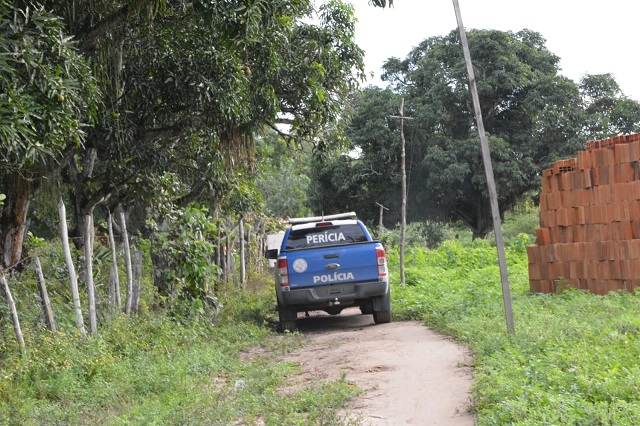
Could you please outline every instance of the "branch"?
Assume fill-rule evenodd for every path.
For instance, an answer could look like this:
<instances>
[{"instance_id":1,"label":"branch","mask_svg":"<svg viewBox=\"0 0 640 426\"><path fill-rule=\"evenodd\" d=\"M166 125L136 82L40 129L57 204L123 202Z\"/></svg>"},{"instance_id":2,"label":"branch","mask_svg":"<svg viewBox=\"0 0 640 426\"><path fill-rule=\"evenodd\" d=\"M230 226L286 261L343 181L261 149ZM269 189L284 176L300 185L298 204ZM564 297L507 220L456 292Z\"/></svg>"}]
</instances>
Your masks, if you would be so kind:
<instances>
[{"instance_id":1,"label":"branch","mask_svg":"<svg viewBox=\"0 0 640 426\"><path fill-rule=\"evenodd\" d=\"M96 48L99 39L116 25L139 12L143 8L152 3L155 0L140 0L135 2L135 6L125 5L94 25L81 31L81 33L87 34L80 46L80 50L85 53L92 53Z\"/></svg>"},{"instance_id":2,"label":"branch","mask_svg":"<svg viewBox=\"0 0 640 426\"><path fill-rule=\"evenodd\" d=\"M274 123L269 122L265 123L281 137L287 141L295 141L295 138L289 134L279 129Z\"/></svg>"}]
</instances>

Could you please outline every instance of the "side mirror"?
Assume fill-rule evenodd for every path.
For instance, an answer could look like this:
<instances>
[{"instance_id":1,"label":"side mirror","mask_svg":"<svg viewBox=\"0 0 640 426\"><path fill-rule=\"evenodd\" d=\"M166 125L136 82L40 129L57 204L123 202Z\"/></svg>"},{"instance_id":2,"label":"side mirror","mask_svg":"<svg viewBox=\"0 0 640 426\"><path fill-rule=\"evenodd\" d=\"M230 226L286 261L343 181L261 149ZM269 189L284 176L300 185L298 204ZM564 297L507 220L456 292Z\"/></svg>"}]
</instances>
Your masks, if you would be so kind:
<instances>
[{"instance_id":1,"label":"side mirror","mask_svg":"<svg viewBox=\"0 0 640 426\"><path fill-rule=\"evenodd\" d=\"M278 256L278 249L270 249L265 252L265 258L271 260L276 260Z\"/></svg>"}]
</instances>

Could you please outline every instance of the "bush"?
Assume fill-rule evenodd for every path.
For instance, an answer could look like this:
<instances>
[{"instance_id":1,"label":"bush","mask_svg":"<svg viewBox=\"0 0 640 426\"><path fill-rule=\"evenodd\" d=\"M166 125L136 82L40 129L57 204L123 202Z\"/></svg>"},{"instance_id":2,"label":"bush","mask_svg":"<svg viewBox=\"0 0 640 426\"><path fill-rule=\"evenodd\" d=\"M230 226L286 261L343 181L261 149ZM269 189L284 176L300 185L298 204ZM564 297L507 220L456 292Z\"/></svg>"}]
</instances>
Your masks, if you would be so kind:
<instances>
[{"instance_id":1,"label":"bush","mask_svg":"<svg viewBox=\"0 0 640 426\"><path fill-rule=\"evenodd\" d=\"M440 222L428 221L423 222L413 222L408 224L406 229L405 240L406 246L422 246L432 248L437 247L444 239L448 228L446 224ZM384 230L381 238L385 245L392 245L399 246L401 237L401 230L399 224L392 230Z\"/></svg>"}]
</instances>

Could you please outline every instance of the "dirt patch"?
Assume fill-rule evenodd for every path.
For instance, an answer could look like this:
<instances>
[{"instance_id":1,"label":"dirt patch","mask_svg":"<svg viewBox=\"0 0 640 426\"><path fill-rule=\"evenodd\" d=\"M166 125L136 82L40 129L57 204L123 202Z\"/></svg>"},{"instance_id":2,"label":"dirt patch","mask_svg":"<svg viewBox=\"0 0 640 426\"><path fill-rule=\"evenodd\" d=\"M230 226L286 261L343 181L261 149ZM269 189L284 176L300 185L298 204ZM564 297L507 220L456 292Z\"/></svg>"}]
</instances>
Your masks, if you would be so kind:
<instances>
[{"instance_id":1,"label":"dirt patch","mask_svg":"<svg viewBox=\"0 0 640 426\"><path fill-rule=\"evenodd\" d=\"M354 400L345 416L359 420L361 425L425 425L472 426L476 419L468 411L472 381L469 365L470 357L468 352L450 340L436 333L417 322L394 322L387 324L375 325L371 315L361 315L357 308L345 310L340 316L329 316L321 312L312 312L309 318L298 318L298 328L304 336L305 344L303 348L287 356L287 360L299 363L304 371L294 381L293 386L304 386L319 380L334 380L346 373L347 380L366 392Z\"/></svg>"}]
</instances>

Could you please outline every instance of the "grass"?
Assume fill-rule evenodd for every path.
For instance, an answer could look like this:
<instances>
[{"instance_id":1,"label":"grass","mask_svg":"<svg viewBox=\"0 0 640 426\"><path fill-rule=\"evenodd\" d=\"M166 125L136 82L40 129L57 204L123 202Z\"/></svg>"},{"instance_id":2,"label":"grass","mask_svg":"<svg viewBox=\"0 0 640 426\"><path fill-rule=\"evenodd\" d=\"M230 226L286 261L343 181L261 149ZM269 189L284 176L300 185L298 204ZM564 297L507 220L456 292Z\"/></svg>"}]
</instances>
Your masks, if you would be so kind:
<instances>
[{"instance_id":1,"label":"grass","mask_svg":"<svg viewBox=\"0 0 640 426\"><path fill-rule=\"evenodd\" d=\"M344 378L329 383L314 383L312 387L285 393L280 391L299 370L297 365L280 361L283 355L301 345L301 335L295 334L277 335L270 324L271 291L248 293L229 291L226 296L224 313L213 322L206 316L176 319L150 314L135 318L117 317L103 324L97 337L84 340L71 329L54 335L44 330L26 329L28 353L23 357L19 355L10 329L6 327L0 339L0 425L42 425L46 424L93 425L142 425L152 424L173 425L196 424L221 425L237 424L296 425L323 425L340 424L338 411L358 390L349 385Z\"/></svg>"},{"instance_id":2,"label":"grass","mask_svg":"<svg viewBox=\"0 0 640 426\"><path fill-rule=\"evenodd\" d=\"M618 292L604 297L570 289L561 294L547 295L529 293L525 247L528 241L526 235L514 239L507 249L507 255L515 328L514 336L507 332L496 250L487 241L478 241L466 246L457 241L448 241L436 250L411 249L407 257L407 286L401 287L395 282L393 290L394 315L399 319L419 319L443 333L453 336L473 350L476 381L473 391L479 425L581 425L640 424L640 319L637 314L640 309L640 294Z\"/></svg>"}]
</instances>

